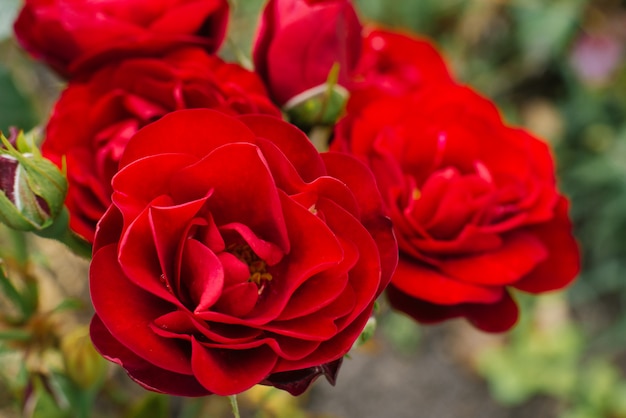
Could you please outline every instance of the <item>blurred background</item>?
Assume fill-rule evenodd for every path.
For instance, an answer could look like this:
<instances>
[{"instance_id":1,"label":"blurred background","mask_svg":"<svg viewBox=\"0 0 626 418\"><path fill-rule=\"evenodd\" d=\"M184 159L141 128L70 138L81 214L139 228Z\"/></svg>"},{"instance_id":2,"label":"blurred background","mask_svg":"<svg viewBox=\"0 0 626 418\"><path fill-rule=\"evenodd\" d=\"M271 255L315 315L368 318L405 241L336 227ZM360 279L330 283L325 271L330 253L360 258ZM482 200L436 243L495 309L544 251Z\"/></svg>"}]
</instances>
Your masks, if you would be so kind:
<instances>
[{"instance_id":1,"label":"blurred background","mask_svg":"<svg viewBox=\"0 0 626 418\"><path fill-rule=\"evenodd\" d=\"M373 417L504 418L546 417L567 418L626 418L626 59L626 0L354 0L365 23L406 30L432 39L447 59L457 78L496 102L509 124L524 126L552 144L557 161L560 186L570 198L575 229L583 254L583 270L577 282L567 291L530 299L517 294L522 310L522 320L511 333L491 336L476 331L460 320L433 327L421 327L383 307L375 337L346 358L335 389L322 380L300 399L260 386L240 396L242 416L265 418ZM12 38L11 26L21 0L0 0L0 130L14 125L27 130L44 123L64 83L20 51ZM188 401L147 394L129 384L120 370L108 370L111 382L101 389L93 416L156 417L229 416L228 403L218 398ZM41 274L47 277L45 298L86 300L86 264L64 253L62 247L36 241L27 247L46 267ZM231 0L233 11L229 40L220 54L230 61L248 55L262 0ZM27 399L14 395L35 384L6 365L15 360L0 334L0 417L12 417ZM64 321L85 322L91 309L83 303ZM59 415L38 411L40 417L73 417L59 407ZM5 259L12 250L3 245L0 254ZM45 388L40 393L55 392Z\"/></svg>"}]
</instances>

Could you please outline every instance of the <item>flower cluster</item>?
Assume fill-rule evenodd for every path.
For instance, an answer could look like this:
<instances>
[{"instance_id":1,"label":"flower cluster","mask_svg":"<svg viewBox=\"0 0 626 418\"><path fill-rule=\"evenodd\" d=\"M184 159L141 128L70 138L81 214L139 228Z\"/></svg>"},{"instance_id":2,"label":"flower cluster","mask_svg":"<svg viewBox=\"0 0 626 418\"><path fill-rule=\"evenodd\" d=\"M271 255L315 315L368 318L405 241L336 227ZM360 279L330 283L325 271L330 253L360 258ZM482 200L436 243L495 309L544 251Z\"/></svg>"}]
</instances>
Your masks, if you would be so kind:
<instances>
[{"instance_id":1,"label":"flower cluster","mask_svg":"<svg viewBox=\"0 0 626 418\"><path fill-rule=\"evenodd\" d=\"M550 147L527 131L506 125L493 103L457 81L433 43L414 35L363 26L350 0L268 0L261 17L253 49L254 72L214 55L223 41L228 19L227 0L107 0L27 0L15 24L16 36L24 48L68 80L46 127L42 154L66 170L69 187L66 201L72 230L93 244L89 286L95 314L91 323L91 339L102 356L124 367L133 379L149 390L185 396L235 395L257 384L271 385L299 395L320 375L333 383L343 358L357 340L373 312L376 299L385 292L391 306L426 324L463 316L480 329L492 332L509 330L519 317L513 289L534 293L563 288L573 280L579 270L579 252L571 232L567 200L558 192Z\"/></svg>"}]
</instances>

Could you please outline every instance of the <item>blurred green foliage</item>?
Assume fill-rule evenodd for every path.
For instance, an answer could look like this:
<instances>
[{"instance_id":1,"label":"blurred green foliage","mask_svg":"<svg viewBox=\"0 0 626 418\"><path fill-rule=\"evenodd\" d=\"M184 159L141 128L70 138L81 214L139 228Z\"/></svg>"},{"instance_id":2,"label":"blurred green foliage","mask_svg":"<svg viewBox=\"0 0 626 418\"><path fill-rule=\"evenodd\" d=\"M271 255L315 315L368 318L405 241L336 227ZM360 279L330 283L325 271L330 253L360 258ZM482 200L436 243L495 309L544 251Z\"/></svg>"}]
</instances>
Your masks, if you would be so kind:
<instances>
[{"instance_id":1,"label":"blurred green foliage","mask_svg":"<svg viewBox=\"0 0 626 418\"><path fill-rule=\"evenodd\" d=\"M459 79L496 101L509 123L523 125L553 144L558 166L559 182L571 201L571 213L584 258L584 268L577 283L562 297L535 300L521 299L526 313L504 344L482 353L477 370L487 379L495 397L506 404L519 404L538 394L553 397L562 403L562 418L626 418L626 381L617 361L626 355L626 158L626 10L625 0L354 0L365 23L400 28L434 39ZM30 61L8 37L20 0L0 0L0 130L14 124L26 130L44 121L61 86L58 80ZM231 0L233 12L228 41L220 55L250 65L249 54L262 0ZM392 314L382 319L381 332L403 351L413 349L420 339L413 323ZM177 409L161 397L151 395L125 414L129 417L154 416L147 412ZM178 416L193 417L210 412L214 417L229 413L222 403L187 403ZM298 414L302 411L278 395L257 416L284 416L273 410ZM38 396L38 408L55 400L41 380L31 382ZM243 404L258 402L266 395L263 388L243 398ZM114 394L108 394L124 405L126 394Z\"/></svg>"}]
</instances>

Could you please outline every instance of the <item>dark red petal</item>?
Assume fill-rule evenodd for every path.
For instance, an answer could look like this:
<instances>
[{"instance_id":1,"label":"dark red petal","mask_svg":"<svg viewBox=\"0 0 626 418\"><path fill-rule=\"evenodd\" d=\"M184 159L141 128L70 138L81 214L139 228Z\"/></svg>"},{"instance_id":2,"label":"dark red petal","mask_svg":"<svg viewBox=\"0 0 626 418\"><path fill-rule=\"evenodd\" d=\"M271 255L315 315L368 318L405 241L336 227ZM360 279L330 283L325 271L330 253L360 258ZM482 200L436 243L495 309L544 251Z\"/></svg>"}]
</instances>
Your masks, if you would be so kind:
<instances>
[{"instance_id":1,"label":"dark red petal","mask_svg":"<svg viewBox=\"0 0 626 418\"><path fill-rule=\"evenodd\" d=\"M288 392L293 396L297 396L305 392L310 385L320 376L324 376L334 387L340 366L343 360L343 357L335 361L318 366L303 369L271 374L263 384L270 385Z\"/></svg>"},{"instance_id":2,"label":"dark red petal","mask_svg":"<svg viewBox=\"0 0 626 418\"><path fill-rule=\"evenodd\" d=\"M123 367L132 379L145 388L152 391L178 396L187 396L194 397L211 395L192 375L176 373L160 368L140 357L123 345L111 335L97 315L92 318L90 329L90 335L95 347L103 357Z\"/></svg>"},{"instance_id":3,"label":"dark red petal","mask_svg":"<svg viewBox=\"0 0 626 418\"><path fill-rule=\"evenodd\" d=\"M423 300L414 297L397 288L392 284L387 287L385 293L390 304L393 308L410 316L418 322L428 324L442 322L446 320L462 316L459 309L459 305L439 305L427 302Z\"/></svg>"},{"instance_id":4,"label":"dark red petal","mask_svg":"<svg viewBox=\"0 0 626 418\"><path fill-rule=\"evenodd\" d=\"M455 318L464 317L479 329L488 332L504 332L513 327L518 318L519 312L516 304L507 292L502 293L502 298L494 303L478 304L440 305L430 303L426 301L412 297L390 285L385 292L392 307L410 316L418 322L427 324L436 323Z\"/></svg>"},{"instance_id":5,"label":"dark red petal","mask_svg":"<svg viewBox=\"0 0 626 418\"><path fill-rule=\"evenodd\" d=\"M468 304L463 307L464 315L474 326L483 331L488 332L503 332L508 330L514 326L518 319L519 313L517 305L508 292L505 292L501 300L493 304Z\"/></svg>"},{"instance_id":6,"label":"dark red petal","mask_svg":"<svg viewBox=\"0 0 626 418\"><path fill-rule=\"evenodd\" d=\"M223 396L234 395L242 392L263 381L271 372L277 360L276 354L267 346L244 350L223 350L207 348L193 338L192 343L192 366L194 374L200 383L210 392Z\"/></svg>"},{"instance_id":7,"label":"dark red petal","mask_svg":"<svg viewBox=\"0 0 626 418\"><path fill-rule=\"evenodd\" d=\"M174 340L160 338L150 330L150 324L157 318L176 309L173 305L155 297L131 283L121 269L117 261L117 254L115 245L110 245L102 248L95 253L90 267L90 289L92 301L96 313L116 340L142 358L160 368L177 373L191 374L191 368L188 351Z\"/></svg>"}]
</instances>

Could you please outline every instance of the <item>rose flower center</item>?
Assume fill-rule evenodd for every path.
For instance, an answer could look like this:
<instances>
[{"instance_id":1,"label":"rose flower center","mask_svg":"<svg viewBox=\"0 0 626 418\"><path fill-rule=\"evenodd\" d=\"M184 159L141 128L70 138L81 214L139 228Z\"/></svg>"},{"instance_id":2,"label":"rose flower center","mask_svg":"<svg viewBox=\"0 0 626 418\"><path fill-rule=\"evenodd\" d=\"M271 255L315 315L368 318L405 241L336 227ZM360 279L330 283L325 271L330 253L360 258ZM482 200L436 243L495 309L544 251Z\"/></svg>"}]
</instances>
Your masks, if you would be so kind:
<instances>
[{"instance_id":1,"label":"rose flower center","mask_svg":"<svg viewBox=\"0 0 626 418\"><path fill-rule=\"evenodd\" d=\"M260 259L256 253L250 248L248 244L230 244L226 249L226 251L232 254L247 265L250 273L248 280L248 282L252 282L256 284L258 288L258 294L261 295L267 283L273 279L272 274L267 271L267 264L264 260Z\"/></svg>"}]
</instances>

